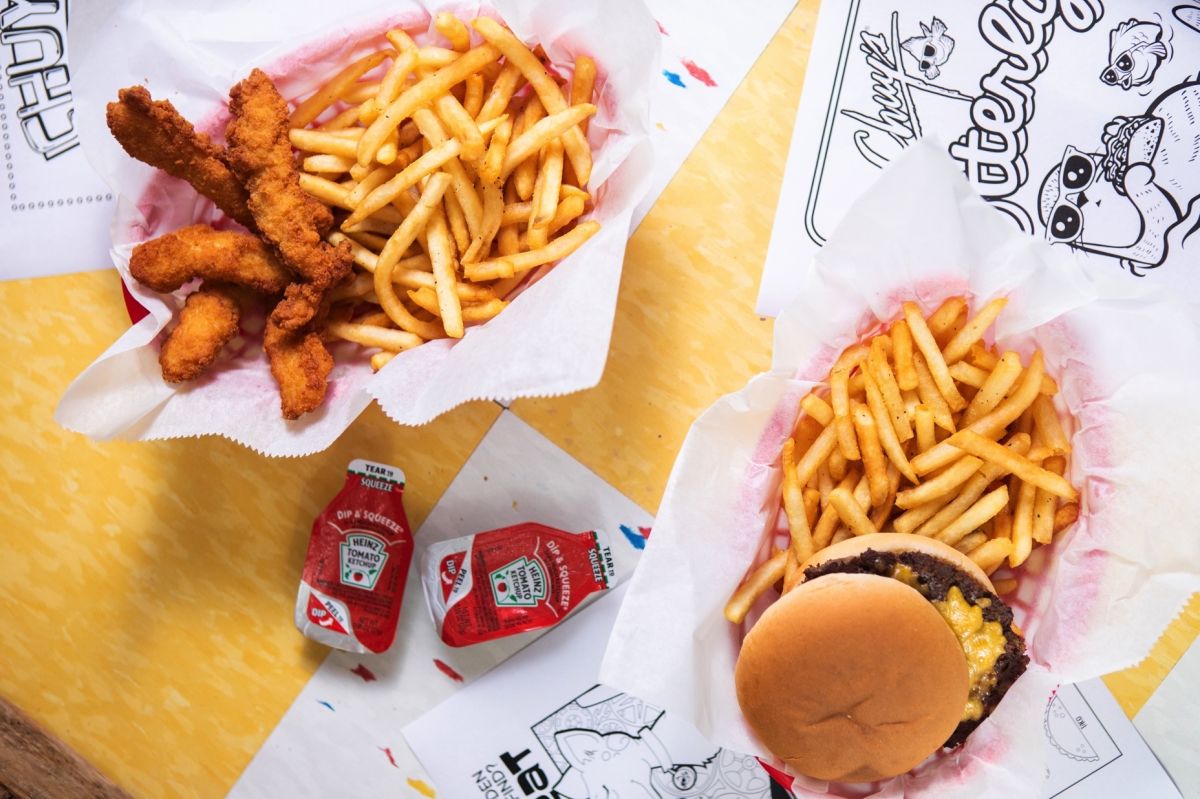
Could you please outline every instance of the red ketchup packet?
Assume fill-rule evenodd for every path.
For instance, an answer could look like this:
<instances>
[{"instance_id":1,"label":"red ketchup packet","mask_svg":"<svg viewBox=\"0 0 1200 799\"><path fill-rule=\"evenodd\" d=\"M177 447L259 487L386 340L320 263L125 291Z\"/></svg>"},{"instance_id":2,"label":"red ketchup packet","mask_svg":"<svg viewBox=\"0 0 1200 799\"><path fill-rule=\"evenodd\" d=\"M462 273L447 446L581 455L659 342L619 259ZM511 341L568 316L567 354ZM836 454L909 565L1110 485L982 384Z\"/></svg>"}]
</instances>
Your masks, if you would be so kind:
<instances>
[{"instance_id":1,"label":"red ketchup packet","mask_svg":"<svg viewBox=\"0 0 1200 799\"><path fill-rule=\"evenodd\" d=\"M348 467L344 486L314 522L295 609L295 623L304 636L326 645L351 652L378 653L388 650L394 639L406 580L413 553L413 539L402 501L405 477L398 468L356 458Z\"/></svg>"},{"instance_id":2,"label":"red ketchup packet","mask_svg":"<svg viewBox=\"0 0 1200 799\"><path fill-rule=\"evenodd\" d=\"M592 594L609 589L615 582L615 571L610 547L601 532L570 533L527 521L522 524L433 544L422 557L421 572L425 596L442 640L449 645L459 647L551 626L562 620Z\"/></svg>"}]
</instances>

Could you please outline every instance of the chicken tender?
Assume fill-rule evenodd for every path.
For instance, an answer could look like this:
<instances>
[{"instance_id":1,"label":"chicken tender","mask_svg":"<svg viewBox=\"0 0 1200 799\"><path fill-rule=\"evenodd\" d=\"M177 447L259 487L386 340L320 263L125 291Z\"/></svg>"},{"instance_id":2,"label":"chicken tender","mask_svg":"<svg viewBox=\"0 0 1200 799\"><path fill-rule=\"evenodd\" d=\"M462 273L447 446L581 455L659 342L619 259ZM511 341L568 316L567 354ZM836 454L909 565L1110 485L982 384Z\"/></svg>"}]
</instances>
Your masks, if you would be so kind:
<instances>
[{"instance_id":1,"label":"chicken tender","mask_svg":"<svg viewBox=\"0 0 1200 799\"><path fill-rule=\"evenodd\" d=\"M311 290L290 292L278 313L277 322L291 331L302 327L318 313L320 297L349 274L354 259L348 243L335 247L322 240L333 222L331 211L301 188L288 134L289 126L287 104L265 73L255 68L248 77L234 87L230 94L231 120L226 130L229 164L249 191L248 204L259 231L276 249L285 265L293 271Z\"/></svg>"},{"instance_id":2,"label":"chicken tender","mask_svg":"<svg viewBox=\"0 0 1200 799\"><path fill-rule=\"evenodd\" d=\"M215 230L209 226L200 224L190 226L138 245L133 252L129 264L131 275L141 283L156 291L172 292L196 277L240 285L264 295L278 295L285 290L294 277L279 261L270 248L255 236L240 232Z\"/></svg>"},{"instance_id":3,"label":"chicken tender","mask_svg":"<svg viewBox=\"0 0 1200 799\"><path fill-rule=\"evenodd\" d=\"M296 282L287 286L284 296L275 307L271 316L279 326L287 330L298 330L319 319L329 304L325 301L328 291L320 289L314 284Z\"/></svg>"},{"instance_id":4,"label":"chicken tender","mask_svg":"<svg viewBox=\"0 0 1200 799\"><path fill-rule=\"evenodd\" d=\"M268 320L264 335L264 346L272 373L280 389L282 416L288 420L294 420L320 406L325 396L328 376L333 367L333 358L326 348L318 333L311 331L289 331L277 324L272 316Z\"/></svg>"},{"instance_id":5,"label":"chicken tender","mask_svg":"<svg viewBox=\"0 0 1200 799\"><path fill-rule=\"evenodd\" d=\"M196 132L191 124L179 114L169 101L153 101L149 92L142 85L119 90L117 101L107 105L107 123L112 134L129 155L190 184L201 194L209 198L228 216L250 229L254 229L254 219L247 205L247 191L225 162L223 149L213 143L207 135Z\"/></svg>"},{"instance_id":6,"label":"chicken tender","mask_svg":"<svg viewBox=\"0 0 1200 799\"><path fill-rule=\"evenodd\" d=\"M159 359L163 377L168 382L181 382L194 379L206 371L215 360L221 350L237 333L241 313L237 288L217 282L206 283L187 297L177 325L162 343Z\"/></svg>"}]
</instances>

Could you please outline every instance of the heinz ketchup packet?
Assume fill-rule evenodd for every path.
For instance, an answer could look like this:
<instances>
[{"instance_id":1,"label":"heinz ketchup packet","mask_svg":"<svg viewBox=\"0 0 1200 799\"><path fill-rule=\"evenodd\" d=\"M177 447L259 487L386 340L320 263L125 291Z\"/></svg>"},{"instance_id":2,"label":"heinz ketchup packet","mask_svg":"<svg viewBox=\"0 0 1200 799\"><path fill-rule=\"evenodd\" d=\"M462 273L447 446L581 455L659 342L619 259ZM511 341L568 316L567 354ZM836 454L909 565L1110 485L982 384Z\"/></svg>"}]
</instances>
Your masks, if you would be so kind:
<instances>
[{"instance_id":1,"label":"heinz ketchup packet","mask_svg":"<svg viewBox=\"0 0 1200 799\"><path fill-rule=\"evenodd\" d=\"M531 522L433 544L426 552L421 563L422 582L426 599L442 640L450 646L464 646L555 625L591 595L606 590L615 583L615 570L611 550L605 537L599 532L570 533Z\"/></svg>"},{"instance_id":2,"label":"heinz ketchup packet","mask_svg":"<svg viewBox=\"0 0 1200 799\"><path fill-rule=\"evenodd\" d=\"M335 648L358 653L387 651L394 639L406 580L413 552L413 539L402 501L405 478L401 469L356 458L348 467L344 486L314 522L295 610L295 623L306 637Z\"/></svg>"}]
</instances>

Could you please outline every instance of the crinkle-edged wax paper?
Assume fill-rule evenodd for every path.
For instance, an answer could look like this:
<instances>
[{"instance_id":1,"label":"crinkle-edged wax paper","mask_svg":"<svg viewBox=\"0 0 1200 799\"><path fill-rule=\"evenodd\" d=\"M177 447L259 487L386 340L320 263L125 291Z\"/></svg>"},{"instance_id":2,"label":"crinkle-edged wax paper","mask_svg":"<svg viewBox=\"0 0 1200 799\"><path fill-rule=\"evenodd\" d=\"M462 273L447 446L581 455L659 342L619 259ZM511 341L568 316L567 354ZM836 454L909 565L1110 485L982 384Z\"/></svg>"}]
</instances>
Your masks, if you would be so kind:
<instances>
[{"instance_id":1,"label":"crinkle-edged wax paper","mask_svg":"<svg viewBox=\"0 0 1200 799\"><path fill-rule=\"evenodd\" d=\"M497 0L489 5L422 0L246 3L217 0L198 5L93 0L80 6L70 29L77 116L90 160L121 199L113 226L113 259L132 295L150 311L79 376L65 394L56 415L62 425L95 438L157 439L218 433L269 455L301 455L325 449L374 398L397 423L421 424L466 401L563 394L597 384L606 358L631 214L647 188L652 154L648 136L648 87L658 62L659 38L651 15L638 0L582 4L535 0ZM129 158L108 134L103 109L123 85L145 84L156 99L168 99L201 130L222 140L229 88L257 65L269 73L287 98L303 96L357 57L386 43L381 35L393 26L432 31L432 14L450 9L466 20L480 13L501 17L527 44L541 43L555 67L568 75L576 54L591 54L598 64L598 112L588 127L596 162L589 187L602 228L586 245L520 294L500 316L455 343L439 340L401 354L374 376L361 348L338 344L328 395L322 408L293 423L281 419L277 391L259 342L262 321L251 318L232 348L240 357L224 357L209 375L178 387L160 379L157 337L181 305L186 289L164 297L131 280L126 264L134 244L194 222L218 217L211 204L186 185Z\"/></svg>"},{"instance_id":2,"label":"crinkle-edged wax paper","mask_svg":"<svg viewBox=\"0 0 1200 799\"><path fill-rule=\"evenodd\" d=\"M779 525L779 448L794 426L799 398L827 374L835 355L881 322L897 318L902 300L916 298L928 313L950 295L967 294L976 307L997 295L1010 298L996 328L998 343L1029 357L1035 344L1044 351L1048 371L1060 381L1059 410L1075 415L1071 478L1082 490L1082 518L1050 547L1039 549L1022 570L1014 610L1027 635L1032 667L961 749L933 758L910 774L860 790L808 780L796 781L804 795L871 795L891 797L1037 797L1043 776L1040 716L1054 681L1077 681L1138 663L1192 591L1200 590L1200 493L1193 488L1200 434L1194 415L1200 380L1194 368L1200 360L1196 310L1121 273L1084 272L1070 254L1024 236L981 200L936 145L922 141L897 160L860 200L816 259L802 290L776 323L773 369L714 405L695 422L679 454L648 545L609 643L601 680L688 716L717 743L769 757L744 724L736 701L733 672L744 630L725 621L722 607L747 570L764 556ZM780 685L781 693L804 687Z\"/></svg>"}]
</instances>

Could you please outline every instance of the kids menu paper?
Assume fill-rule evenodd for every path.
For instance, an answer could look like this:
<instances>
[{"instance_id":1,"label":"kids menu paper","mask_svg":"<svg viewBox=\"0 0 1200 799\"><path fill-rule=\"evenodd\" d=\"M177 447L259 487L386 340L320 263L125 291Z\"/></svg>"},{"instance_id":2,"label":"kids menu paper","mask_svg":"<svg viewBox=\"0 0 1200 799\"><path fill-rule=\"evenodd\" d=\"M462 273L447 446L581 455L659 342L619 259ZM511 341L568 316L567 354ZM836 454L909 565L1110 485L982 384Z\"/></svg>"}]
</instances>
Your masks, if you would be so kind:
<instances>
[{"instance_id":1,"label":"kids menu paper","mask_svg":"<svg viewBox=\"0 0 1200 799\"><path fill-rule=\"evenodd\" d=\"M0 280L108 267L109 229L114 197L85 159L76 125L71 75L67 59L67 29L70 8L67 0L10 0L0 10L0 58L3 64L3 77L0 81L0 123L6 195L0 222L0 239L6 256L0 264Z\"/></svg>"},{"instance_id":2,"label":"kids menu paper","mask_svg":"<svg viewBox=\"0 0 1200 799\"><path fill-rule=\"evenodd\" d=\"M654 705L596 682L600 658L624 591L621 587L404 728L403 735L441 794L454 797L556 796L562 799L679 799L698 796L706 799L775 798L790 794L772 782L755 758L710 744L688 724ZM1044 708L1042 733L1046 743L1046 780L1041 799L1111 799L1134 795L1170 799L1180 794L1100 679L1058 687Z\"/></svg>"},{"instance_id":3,"label":"kids menu paper","mask_svg":"<svg viewBox=\"0 0 1200 799\"><path fill-rule=\"evenodd\" d=\"M1018 0L961 3L950 0L823 0L758 301L759 313L775 315L794 294L814 252L826 241L851 203L899 153L923 135L936 137L979 193L1020 231L1084 255L1088 268L1122 272L1131 281L1161 282L1195 292L1200 286L1200 271L1193 266L1200 253L1200 174L1200 0L1064 0L1050 3Z\"/></svg>"},{"instance_id":4,"label":"kids menu paper","mask_svg":"<svg viewBox=\"0 0 1200 799\"><path fill-rule=\"evenodd\" d=\"M714 799L770 799L788 794L772 786L769 776L755 758L710 744L687 723L638 698L596 683L596 673L624 590L623 586L536 642L508 662L403 729L407 742L433 779L438 792L453 797L553 796L568 799L612 797L710 797ZM469 730L472 735L455 735L455 730Z\"/></svg>"}]
</instances>

